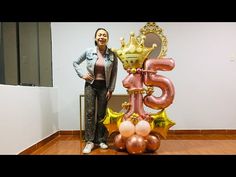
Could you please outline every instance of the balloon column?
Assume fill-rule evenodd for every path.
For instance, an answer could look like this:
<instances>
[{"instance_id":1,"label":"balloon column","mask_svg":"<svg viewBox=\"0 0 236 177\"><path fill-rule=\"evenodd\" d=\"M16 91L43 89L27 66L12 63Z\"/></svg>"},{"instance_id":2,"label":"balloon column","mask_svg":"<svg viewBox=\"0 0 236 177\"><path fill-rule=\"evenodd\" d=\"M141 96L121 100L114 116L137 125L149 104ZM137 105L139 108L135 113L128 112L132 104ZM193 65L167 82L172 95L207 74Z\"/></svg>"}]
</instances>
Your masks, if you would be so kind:
<instances>
[{"instance_id":1,"label":"balloon column","mask_svg":"<svg viewBox=\"0 0 236 177\"><path fill-rule=\"evenodd\" d=\"M123 38L121 40L121 48L117 50L113 49L122 63L124 68L128 74L122 82L123 86L126 88L129 95L129 102L122 103L122 107L126 109L126 113L118 113L113 111L109 108L107 109L107 113L104 119L102 120L108 131L109 135L115 131L119 131L119 134L114 137L114 145L121 150L126 150L131 154L139 154L145 152L155 152L160 146L160 136L166 138L169 128L176 124L169 119L166 113L165 108L169 106L173 101L175 92L172 82L167 78L161 75L157 74L157 70L168 71L174 69L175 63L173 59L161 58L146 59L150 53L156 46L156 44L149 48L144 46L145 35L142 40L138 40L134 33L130 33L130 40L126 45ZM160 111L156 113L148 113L144 111L144 104L148 107ZM153 95L154 91L154 87L159 87L162 91L162 95L159 97ZM144 98L142 94L146 94ZM144 84L146 88L143 87Z\"/></svg>"}]
</instances>

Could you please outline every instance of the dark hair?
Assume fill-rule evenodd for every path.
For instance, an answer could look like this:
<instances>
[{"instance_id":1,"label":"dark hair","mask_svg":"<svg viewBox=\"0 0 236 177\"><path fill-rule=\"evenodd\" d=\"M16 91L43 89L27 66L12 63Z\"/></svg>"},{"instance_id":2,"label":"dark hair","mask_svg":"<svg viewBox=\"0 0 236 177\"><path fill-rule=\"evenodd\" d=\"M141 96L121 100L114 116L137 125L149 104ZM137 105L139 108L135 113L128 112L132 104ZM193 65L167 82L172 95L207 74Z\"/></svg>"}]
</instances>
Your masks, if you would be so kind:
<instances>
[{"instance_id":1,"label":"dark hair","mask_svg":"<svg viewBox=\"0 0 236 177\"><path fill-rule=\"evenodd\" d=\"M104 30L107 34L108 40L109 38L109 34L107 30L103 28L98 28L95 32L95 37L96 39L97 32L100 30ZM97 46L97 43L95 39L95 46Z\"/></svg>"}]
</instances>

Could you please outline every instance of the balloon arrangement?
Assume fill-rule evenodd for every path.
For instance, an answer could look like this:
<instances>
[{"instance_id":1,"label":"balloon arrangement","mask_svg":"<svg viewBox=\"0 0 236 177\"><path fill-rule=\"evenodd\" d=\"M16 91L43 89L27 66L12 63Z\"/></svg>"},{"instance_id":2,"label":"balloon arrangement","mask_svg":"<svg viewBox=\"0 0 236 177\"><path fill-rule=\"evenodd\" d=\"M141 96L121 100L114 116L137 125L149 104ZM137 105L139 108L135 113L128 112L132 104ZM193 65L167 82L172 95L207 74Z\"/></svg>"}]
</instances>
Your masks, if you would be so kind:
<instances>
[{"instance_id":1,"label":"balloon arrangement","mask_svg":"<svg viewBox=\"0 0 236 177\"><path fill-rule=\"evenodd\" d=\"M113 49L122 63L124 68L128 74L126 78L122 82L123 86L126 88L129 95L129 103L126 102L121 105L127 112L115 112L108 108L105 118L102 121L106 127L110 135L115 132L120 132L114 138L114 145L120 150L126 150L131 154L139 154L145 152L155 152L160 146L160 135L164 138L166 138L169 128L176 124L169 119L166 113L165 108L171 104L174 98L174 87L171 81L167 78L161 75L157 74L157 70L166 71L172 70L175 66L175 63L173 59L161 58L157 58L147 59L148 56L156 46L154 43L150 48L144 46L145 36L142 36L142 40L138 39L132 31L130 34L130 40L126 45L123 38L121 38L121 48L117 50ZM148 113L144 111L143 104L153 109L162 111L155 113ZM154 91L154 87L158 87L162 90L162 94L159 98L153 95ZM142 87L144 83L148 87L146 88ZM146 96L142 97L144 93Z\"/></svg>"}]
</instances>

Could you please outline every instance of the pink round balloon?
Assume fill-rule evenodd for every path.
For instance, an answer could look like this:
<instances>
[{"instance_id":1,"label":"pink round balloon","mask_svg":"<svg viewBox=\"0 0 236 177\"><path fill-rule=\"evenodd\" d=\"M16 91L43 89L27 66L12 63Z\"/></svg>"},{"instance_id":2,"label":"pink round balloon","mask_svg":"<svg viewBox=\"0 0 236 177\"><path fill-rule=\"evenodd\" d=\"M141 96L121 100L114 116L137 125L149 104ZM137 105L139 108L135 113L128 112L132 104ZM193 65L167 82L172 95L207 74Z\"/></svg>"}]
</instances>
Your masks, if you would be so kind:
<instances>
[{"instance_id":1,"label":"pink round balloon","mask_svg":"<svg viewBox=\"0 0 236 177\"><path fill-rule=\"evenodd\" d=\"M150 133L151 129L150 125L147 121L143 120L140 121L136 124L135 129L136 134L137 134L144 137L148 135Z\"/></svg>"},{"instance_id":2,"label":"pink round balloon","mask_svg":"<svg viewBox=\"0 0 236 177\"><path fill-rule=\"evenodd\" d=\"M129 137L134 134L135 130L135 128L132 122L130 121L124 121L120 124L119 129L119 131L121 135L125 137Z\"/></svg>"},{"instance_id":3,"label":"pink round balloon","mask_svg":"<svg viewBox=\"0 0 236 177\"><path fill-rule=\"evenodd\" d=\"M136 135L133 135L127 139L126 143L126 147L127 151L131 154L139 154L144 152L146 147L146 144L143 137L135 134Z\"/></svg>"}]
</instances>

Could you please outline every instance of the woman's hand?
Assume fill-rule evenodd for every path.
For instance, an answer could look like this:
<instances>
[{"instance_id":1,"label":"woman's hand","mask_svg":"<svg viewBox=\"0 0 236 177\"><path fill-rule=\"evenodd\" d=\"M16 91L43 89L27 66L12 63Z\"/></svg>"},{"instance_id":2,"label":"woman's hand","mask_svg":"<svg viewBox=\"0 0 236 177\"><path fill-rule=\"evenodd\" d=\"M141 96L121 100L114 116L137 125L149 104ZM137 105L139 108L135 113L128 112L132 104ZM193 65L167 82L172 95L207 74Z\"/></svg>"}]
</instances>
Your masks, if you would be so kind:
<instances>
[{"instance_id":1,"label":"woman's hand","mask_svg":"<svg viewBox=\"0 0 236 177\"><path fill-rule=\"evenodd\" d=\"M106 97L107 101L111 98L112 94L112 92L111 91L107 91Z\"/></svg>"},{"instance_id":2,"label":"woman's hand","mask_svg":"<svg viewBox=\"0 0 236 177\"><path fill-rule=\"evenodd\" d=\"M93 78L91 74L90 73L86 73L83 77L83 79L87 80L91 80L89 81L93 80Z\"/></svg>"}]
</instances>

